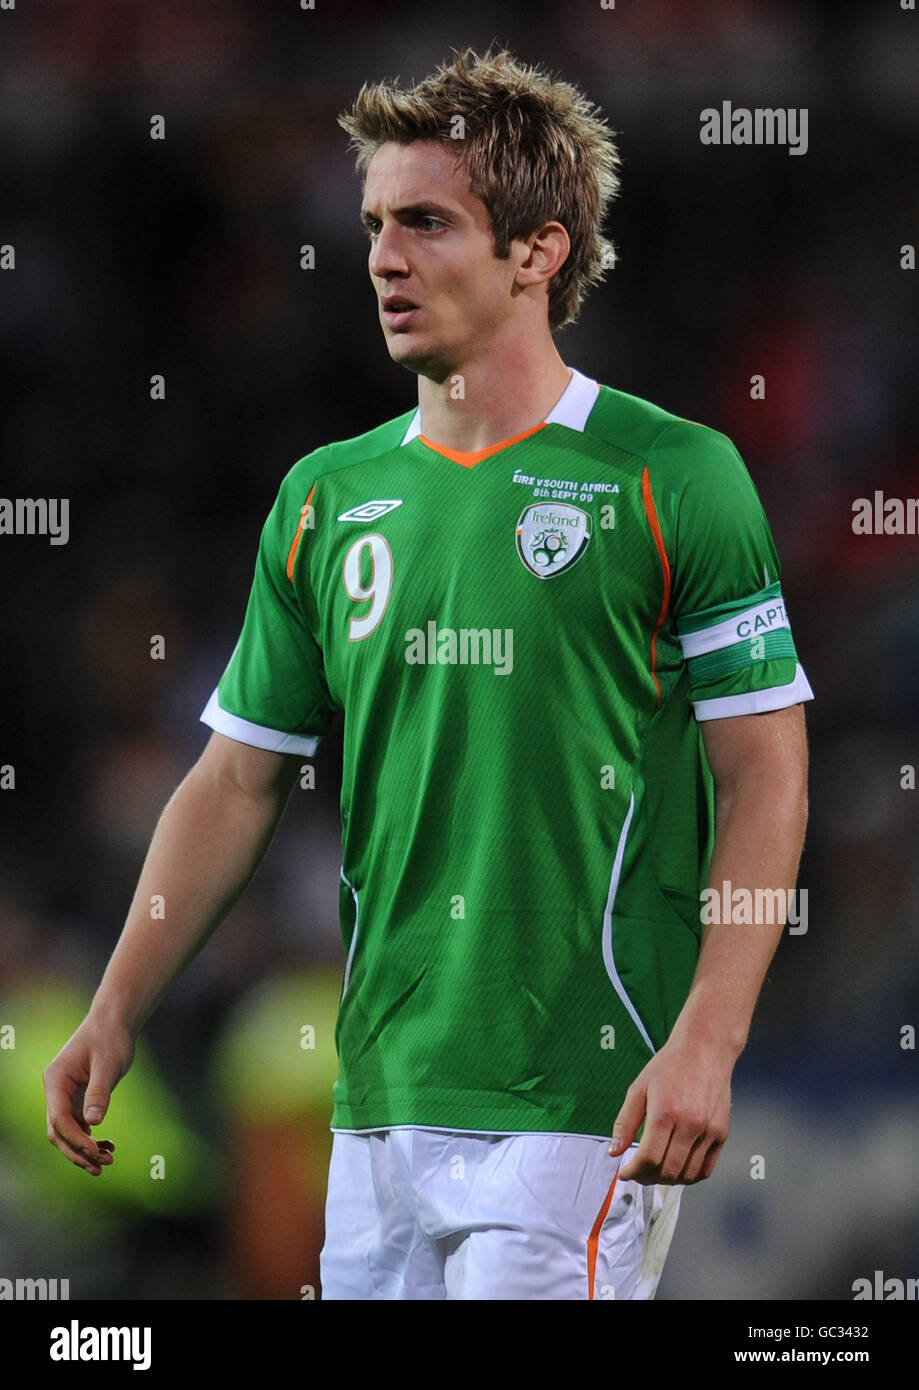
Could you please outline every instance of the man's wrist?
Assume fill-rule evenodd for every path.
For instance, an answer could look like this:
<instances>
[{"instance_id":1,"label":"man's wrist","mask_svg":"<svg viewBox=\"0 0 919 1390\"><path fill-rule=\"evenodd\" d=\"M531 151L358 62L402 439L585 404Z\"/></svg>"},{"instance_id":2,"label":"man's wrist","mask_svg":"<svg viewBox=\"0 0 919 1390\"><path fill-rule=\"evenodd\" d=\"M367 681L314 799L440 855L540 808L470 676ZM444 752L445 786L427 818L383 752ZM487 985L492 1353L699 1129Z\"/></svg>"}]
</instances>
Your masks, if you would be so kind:
<instances>
[{"instance_id":1,"label":"man's wrist","mask_svg":"<svg viewBox=\"0 0 919 1390\"><path fill-rule=\"evenodd\" d=\"M678 1046L685 1046L696 1052L700 1049L722 1054L725 1059L735 1063L747 1043L749 1028L742 1026L735 1021L728 1021L720 1018L711 1009L693 1008L689 1000L672 1029L669 1040Z\"/></svg>"},{"instance_id":2,"label":"man's wrist","mask_svg":"<svg viewBox=\"0 0 919 1390\"><path fill-rule=\"evenodd\" d=\"M114 1029L125 1032L135 1039L143 1024L143 1017L136 1009L132 1010L124 1001L97 995L90 1008L85 1021L90 1027L108 1032Z\"/></svg>"}]
</instances>

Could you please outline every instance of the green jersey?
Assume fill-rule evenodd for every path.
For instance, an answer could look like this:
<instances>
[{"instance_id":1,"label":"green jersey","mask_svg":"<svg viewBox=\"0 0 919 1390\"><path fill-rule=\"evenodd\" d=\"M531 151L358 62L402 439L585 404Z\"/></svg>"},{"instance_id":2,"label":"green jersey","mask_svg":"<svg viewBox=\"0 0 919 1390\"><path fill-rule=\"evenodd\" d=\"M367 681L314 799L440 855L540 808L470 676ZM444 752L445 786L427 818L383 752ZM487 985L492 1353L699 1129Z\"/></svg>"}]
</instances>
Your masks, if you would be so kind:
<instances>
[{"instance_id":1,"label":"green jersey","mask_svg":"<svg viewBox=\"0 0 919 1390\"><path fill-rule=\"evenodd\" d=\"M310 756L339 708L345 712L340 907L346 958L336 1030L339 1059L332 1128L359 1131L407 1125L492 1132L553 1132L607 1136L630 1082L668 1037L693 977L701 935L700 900L713 840L713 795L697 721L781 708L813 697L792 642L775 548L756 490L738 453L725 436L574 372L565 394L541 425L476 454L446 449L427 439L415 409L361 436L318 448L290 469L263 529L249 604L239 641L202 718L225 735L269 750Z\"/></svg>"}]
</instances>

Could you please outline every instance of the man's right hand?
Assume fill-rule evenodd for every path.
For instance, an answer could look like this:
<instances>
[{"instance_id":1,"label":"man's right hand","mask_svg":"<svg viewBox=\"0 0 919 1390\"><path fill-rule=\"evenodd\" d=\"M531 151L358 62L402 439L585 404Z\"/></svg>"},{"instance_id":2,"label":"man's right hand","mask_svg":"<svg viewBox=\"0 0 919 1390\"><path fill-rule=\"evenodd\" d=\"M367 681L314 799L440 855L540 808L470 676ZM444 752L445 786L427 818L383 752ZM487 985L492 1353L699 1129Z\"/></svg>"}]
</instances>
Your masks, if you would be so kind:
<instances>
[{"instance_id":1,"label":"man's right hand","mask_svg":"<svg viewBox=\"0 0 919 1390\"><path fill-rule=\"evenodd\" d=\"M201 948L246 887L266 851L299 772L302 756L264 750L213 732L202 755L172 795L157 823L124 927L86 1018L44 1073L48 1112L47 1138L69 1160L97 1177L112 1161L112 1143L93 1140L90 1129L103 1121L114 1089L134 1060L134 1040L165 991ZM150 915L154 894L169 904L169 924Z\"/></svg>"},{"instance_id":2,"label":"man's right hand","mask_svg":"<svg viewBox=\"0 0 919 1390\"><path fill-rule=\"evenodd\" d=\"M114 1144L107 1140L95 1141L91 1135L91 1125L101 1123L108 1108L112 1090L128 1071L134 1059L134 1040L126 1029L102 1025L88 1016L43 1073L47 1105L47 1138L68 1159L94 1176L100 1176L102 1167L112 1164Z\"/></svg>"}]
</instances>

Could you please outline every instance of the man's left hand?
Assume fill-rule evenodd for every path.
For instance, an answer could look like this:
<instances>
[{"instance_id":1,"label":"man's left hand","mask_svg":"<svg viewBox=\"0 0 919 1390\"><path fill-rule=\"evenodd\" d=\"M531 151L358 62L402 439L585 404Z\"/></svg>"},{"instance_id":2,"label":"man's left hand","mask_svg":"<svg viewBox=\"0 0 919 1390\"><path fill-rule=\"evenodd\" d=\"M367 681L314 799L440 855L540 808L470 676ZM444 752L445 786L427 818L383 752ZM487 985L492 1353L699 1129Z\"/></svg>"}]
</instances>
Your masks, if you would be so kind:
<instances>
[{"instance_id":1,"label":"man's left hand","mask_svg":"<svg viewBox=\"0 0 919 1390\"><path fill-rule=\"evenodd\" d=\"M653 1056L629 1088L613 1127L613 1140L609 1150L611 1155L621 1154L632 1143L644 1120L644 1133L637 1150L618 1176L644 1184L693 1184L711 1176L728 1134L731 1078L737 1056L729 1050L696 1043L692 1046L668 1042Z\"/></svg>"}]
</instances>

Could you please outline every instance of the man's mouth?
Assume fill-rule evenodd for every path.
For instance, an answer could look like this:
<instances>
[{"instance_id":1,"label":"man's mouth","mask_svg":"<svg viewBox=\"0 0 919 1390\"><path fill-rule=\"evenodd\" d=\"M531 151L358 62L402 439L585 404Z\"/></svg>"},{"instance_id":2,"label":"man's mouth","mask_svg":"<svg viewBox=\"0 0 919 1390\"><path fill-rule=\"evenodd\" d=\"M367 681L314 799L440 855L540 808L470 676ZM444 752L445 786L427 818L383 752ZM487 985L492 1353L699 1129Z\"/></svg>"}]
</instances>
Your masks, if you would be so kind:
<instances>
[{"instance_id":1,"label":"man's mouth","mask_svg":"<svg viewBox=\"0 0 919 1390\"><path fill-rule=\"evenodd\" d=\"M417 312L419 307L411 300L401 297L395 297L383 304L383 314L386 324L391 327L397 328L408 322L413 314Z\"/></svg>"}]
</instances>

